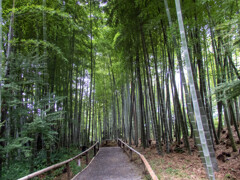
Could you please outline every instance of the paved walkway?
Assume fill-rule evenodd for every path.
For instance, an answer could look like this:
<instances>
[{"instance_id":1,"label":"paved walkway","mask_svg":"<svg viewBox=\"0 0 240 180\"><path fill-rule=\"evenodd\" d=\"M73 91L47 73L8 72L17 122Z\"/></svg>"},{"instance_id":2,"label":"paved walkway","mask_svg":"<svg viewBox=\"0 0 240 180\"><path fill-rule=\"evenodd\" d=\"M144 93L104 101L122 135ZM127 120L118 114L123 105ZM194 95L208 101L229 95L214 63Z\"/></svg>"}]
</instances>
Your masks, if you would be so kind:
<instances>
[{"instance_id":1,"label":"paved walkway","mask_svg":"<svg viewBox=\"0 0 240 180\"><path fill-rule=\"evenodd\" d=\"M128 156L124 153L122 149L118 147L101 147L98 154L88 167L73 180L139 180L143 179L141 168L136 167L136 165L129 160Z\"/></svg>"}]
</instances>

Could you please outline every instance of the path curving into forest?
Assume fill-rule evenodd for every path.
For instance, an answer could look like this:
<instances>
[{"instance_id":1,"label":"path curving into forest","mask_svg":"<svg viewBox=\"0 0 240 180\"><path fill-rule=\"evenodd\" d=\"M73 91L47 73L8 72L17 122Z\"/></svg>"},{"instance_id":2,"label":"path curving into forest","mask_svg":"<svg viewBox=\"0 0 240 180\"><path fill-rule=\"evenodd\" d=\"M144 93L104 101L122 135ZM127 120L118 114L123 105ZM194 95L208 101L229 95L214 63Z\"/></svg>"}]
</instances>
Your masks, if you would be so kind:
<instances>
[{"instance_id":1,"label":"path curving into forest","mask_svg":"<svg viewBox=\"0 0 240 180\"><path fill-rule=\"evenodd\" d=\"M129 158L128 157L125 153L123 153L122 149L118 147L102 147L97 155L88 167L76 177L75 176L74 180L139 180L143 179L141 168L136 166L134 163L130 162Z\"/></svg>"}]
</instances>

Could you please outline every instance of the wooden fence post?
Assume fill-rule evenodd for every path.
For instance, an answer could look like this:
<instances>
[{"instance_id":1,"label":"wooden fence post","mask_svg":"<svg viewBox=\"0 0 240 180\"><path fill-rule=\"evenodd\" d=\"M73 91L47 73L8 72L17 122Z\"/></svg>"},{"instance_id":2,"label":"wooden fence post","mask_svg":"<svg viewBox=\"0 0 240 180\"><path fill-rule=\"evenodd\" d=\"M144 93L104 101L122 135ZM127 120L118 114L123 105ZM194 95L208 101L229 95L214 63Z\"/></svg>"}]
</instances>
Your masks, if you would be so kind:
<instances>
[{"instance_id":1,"label":"wooden fence post","mask_svg":"<svg viewBox=\"0 0 240 180\"><path fill-rule=\"evenodd\" d=\"M141 158L141 160L143 164L143 174L146 174L146 168L144 164L144 162Z\"/></svg>"},{"instance_id":2,"label":"wooden fence post","mask_svg":"<svg viewBox=\"0 0 240 180\"><path fill-rule=\"evenodd\" d=\"M66 164L67 172L67 176L68 180L72 179L70 177L70 168L69 163Z\"/></svg>"},{"instance_id":3,"label":"wooden fence post","mask_svg":"<svg viewBox=\"0 0 240 180\"><path fill-rule=\"evenodd\" d=\"M80 157L77 162L77 163L80 168L81 164L81 157Z\"/></svg>"},{"instance_id":4,"label":"wooden fence post","mask_svg":"<svg viewBox=\"0 0 240 180\"><path fill-rule=\"evenodd\" d=\"M132 150L130 148L130 161L132 161Z\"/></svg>"},{"instance_id":5,"label":"wooden fence post","mask_svg":"<svg viewBox=\"0 0 240 180\"><path fill-rule=\"evenodd\" d=\"M96 154L96 146L98 145L94 146L94 157Z\"/></svg>"},{"instance_id":6,"label":"wooden fence post","mask_svg":"<svg viewBox=\"0 0 240 180\"><path fill-rule=\"evenodd\" d=\"M87 166L89 162L88 159L88 152L86 152L86 164Z\"/></svg>"}]
</instances>

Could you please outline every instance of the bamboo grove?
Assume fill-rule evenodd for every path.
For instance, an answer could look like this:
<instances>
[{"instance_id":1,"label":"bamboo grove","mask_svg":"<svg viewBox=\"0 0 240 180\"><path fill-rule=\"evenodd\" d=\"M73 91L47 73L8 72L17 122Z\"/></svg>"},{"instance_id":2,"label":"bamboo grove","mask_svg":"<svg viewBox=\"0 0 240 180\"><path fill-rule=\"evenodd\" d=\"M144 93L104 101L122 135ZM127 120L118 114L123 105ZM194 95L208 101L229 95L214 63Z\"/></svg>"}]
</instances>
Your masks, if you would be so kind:
<instances>
[{"instance_id":1,"label":"bamboo grove","mask_svg":"<svg viewBox=\"0 0 240 180\"><path fill-rule=\"evenodd\" d=\"M12 165L13 161L24 161L29 169L18 176L24 175L37 170L35 159L43 154L45 166L50 165L54 154L61 148L66 148L88 146L97 140L121 138L131 144L147 148L152 140L156 141L156 149L159 155L172 152L171 145L175 144L179 145L184 144L185 150L191 154L191 148L189 140L193 139L201 155L210 179L214 179L213 171L218 169L214 151L215 145L220 143L222 128L227 127L232 150L237 151L232 129L237 132L238 140L240 140L239 127L240 118L239 109L240 102L239 47L239 20L239 0L133 0L16 0L0 0L0 35L1 52L0 61L1 75L0 170L2 177Z\"/></svg>"}]
</instances>

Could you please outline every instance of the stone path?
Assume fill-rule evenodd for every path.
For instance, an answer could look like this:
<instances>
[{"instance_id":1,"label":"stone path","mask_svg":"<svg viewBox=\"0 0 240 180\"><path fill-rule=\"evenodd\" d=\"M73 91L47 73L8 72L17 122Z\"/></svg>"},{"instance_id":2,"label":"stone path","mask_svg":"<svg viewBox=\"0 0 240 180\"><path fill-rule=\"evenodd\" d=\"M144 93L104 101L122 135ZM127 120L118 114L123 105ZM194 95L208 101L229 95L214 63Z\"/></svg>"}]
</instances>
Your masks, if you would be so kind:
<instances>
[{"instance_id":1,"label":"stone path","mask_svg":"<svg viewBox=\"0 0 240 180\"><path fill-rule=\"evenodd\" d=\"M124 154L122 149L118 147L104 147L100 148L99 152L95 158L87 168L75 178L73 179L76 180L139 180L143 179L141 168L136 166L134 163L130 162L130 161L128 157L125 153Z\"/></svg>"}]
</instances>

